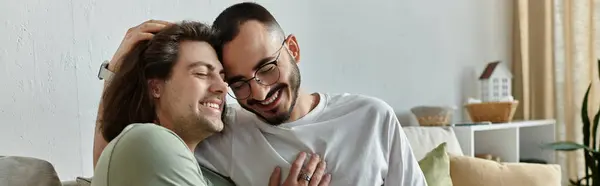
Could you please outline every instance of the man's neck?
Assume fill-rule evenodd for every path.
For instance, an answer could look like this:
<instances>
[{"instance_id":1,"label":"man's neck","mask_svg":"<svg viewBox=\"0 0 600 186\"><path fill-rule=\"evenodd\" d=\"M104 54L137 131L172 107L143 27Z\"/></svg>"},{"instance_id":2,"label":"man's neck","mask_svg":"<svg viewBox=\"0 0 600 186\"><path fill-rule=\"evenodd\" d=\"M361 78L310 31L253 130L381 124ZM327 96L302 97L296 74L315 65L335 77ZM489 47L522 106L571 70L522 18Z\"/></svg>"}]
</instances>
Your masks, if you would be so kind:
<instances>
[{"instance_id":1,"label":"man's neck","mask_svg":"<svg viewBox=\"0 0 600 186\"><path fill-rule=\"evenodd\" d=\"M185 131L181 131L177 130L174 126L176 126L170 120L166 119L159 114L158 117L159 119L155 123L164 127L172 131L181 138L192 152L194 151L196 146L203 140L207 138L210 134L191 135L185 134Z\"/></svg>"},{"instance_id":2,"label":"man's neck","mask_svg":"<svg viewBox=\"0 0 600 186\"><path fill-rule=\"evenodd\" d=\"M212 135L214 133L210 133L205 131L195 131L197 132L193 132L193 134L189 134L185 136L178 134L184 141L188 146L193 153L197 145L205 139Z\"/></svg>"},{"instance_id":3,"label":"man's neck","mask_svg":"<svg viewBox=\"0 0 600 186\"><path fill-rule=\"evenodd\" d=\"M201 140L199 141L195 141L191 142L189 141L185 141L186 144L191 151L194 152L194 151L197 146L201 141Z\"/></svg>"},{"instance_id":4,"label":"man's neck","mask_svg":"<svg viewBox=\"0 0 600 186\"><path fill-rule=\"evenodd\" d=\"M305 116L306 115L316 107L320 101L320 97L317 93L311 94L305 93L304 91L300 90L299 90L297 100L293 110L290 116L289 122L295 121Z\"/></svg>"}]
</instances>

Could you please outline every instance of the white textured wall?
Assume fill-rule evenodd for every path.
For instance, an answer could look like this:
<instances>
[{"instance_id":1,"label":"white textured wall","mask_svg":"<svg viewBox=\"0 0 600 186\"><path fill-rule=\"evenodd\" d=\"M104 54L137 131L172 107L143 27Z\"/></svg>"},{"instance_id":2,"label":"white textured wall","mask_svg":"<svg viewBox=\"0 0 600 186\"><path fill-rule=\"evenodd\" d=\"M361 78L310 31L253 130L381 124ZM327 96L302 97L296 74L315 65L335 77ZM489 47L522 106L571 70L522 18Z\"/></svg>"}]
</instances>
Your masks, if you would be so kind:
<instances>
[{"instance_id":1,"label":"white textured wall","mask_svg":"<svg viewBox=\"0 0 600 186\"><path fill-rule=\"evenodd\" d=\"M467 84L463 82L471 72L469 68L494 60L510 60L510 4L504 0L396 0L360 1L356 0L306 1L259 1L272 10L287 32L296 34L302 49L301 69L304 87L310 91L343 92L361 93L377 96L387 101L402 114L409 108L421 104L434 104L457 105L462 101ZM155 0L108 1L84 0L41 1L29 0L15 1L3 0L0 7L0 93L0 155L19 155L36 157L48 160L55 165L61 179L71 179L79 175L92 176L92 134L102 83L96 79L97 68L102 61L109 58L118 45L126 29L147 19L179 20L192 19L210 22L222 9L236 1L182 0L161 1Z\"/></svg>"},{"instance_id":2,"label":"white textured wall","mask_svg":"<svg viewBox=\"0 0 600 186\"><path fill-rule=\"evenodd\" d=\"M377 96L384 99L396 109L402 123L408 125L415 124L407 114L407 110L416 105L450 105L460 107L468 95L473 94L470 90L475 88L473 68L485 65L488 62L499 60L510 63L511 58L512 0L386 0L369 1L361 0L337 0L335 1L311 1L310 6L313 18L309 30L311 38L304 40L300 39L303 55L304 85L312 90L321 90L335 92L346 91ZM460 120L462 110L458 110L456 120Z\"/></svg>"}]
</instances>

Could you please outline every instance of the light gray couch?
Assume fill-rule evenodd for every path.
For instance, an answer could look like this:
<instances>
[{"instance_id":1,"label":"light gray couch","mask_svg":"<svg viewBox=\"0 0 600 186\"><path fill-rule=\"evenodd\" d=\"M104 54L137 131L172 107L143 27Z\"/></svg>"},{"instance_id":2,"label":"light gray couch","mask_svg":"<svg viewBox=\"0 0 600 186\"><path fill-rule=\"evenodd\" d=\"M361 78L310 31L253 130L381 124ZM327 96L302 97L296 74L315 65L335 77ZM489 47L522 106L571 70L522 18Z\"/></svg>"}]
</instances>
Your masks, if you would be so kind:
<instances>
[{"instance_id":1,"label":"light gray couch","mask_svg":"<svg viewBox=\"0 0 600 186\"><path fill-rule=\"evenodd\" d=\"M0 185L13 186L85 186L91 185L89 180L82 178L78 178L72 181L61 182L52 164L46 161L37 158L16 156L0 156Z\"/></svg>"},{"instance_id":2,"label":"light gray couch","mask_svg":"<svg viewBox=\"0 0 600 186\"><path fill-rule=\"evenodd\" d=\"M10 186L35 186L39 185L48 186L62 185L67 186L90 186L90 179L78 178L74 180L60 183L52 165L46 161L33 158L19 157L0 157L0 183L11 183ZM403 129L410 143L416 158L420 160L430 151L443 142L447 142L447 152L457 156L462 156L463 152L452 128L440 127L430 127L404 126Z\"/></svg>"},{"instance_id":3,"label":"light gray couch","mask_svg":"<svg viewBox=\"0 0 600 186\"><path fill-rule=\"evenodd\" d=\"M79 177L74 180L64 181L61 183L52 164L44 160L27 157L0 157L0 183L9 183L10 186L84 186L88 186L92 184L89 178L83 178ZM423 158L425 154L443 142L447 142L448 146L448 152L458 155L462 155L463 153L452 129L437 127L403 127L406 135L414 151L415 156L419 159Z\"/></svg>"}]
</instances>

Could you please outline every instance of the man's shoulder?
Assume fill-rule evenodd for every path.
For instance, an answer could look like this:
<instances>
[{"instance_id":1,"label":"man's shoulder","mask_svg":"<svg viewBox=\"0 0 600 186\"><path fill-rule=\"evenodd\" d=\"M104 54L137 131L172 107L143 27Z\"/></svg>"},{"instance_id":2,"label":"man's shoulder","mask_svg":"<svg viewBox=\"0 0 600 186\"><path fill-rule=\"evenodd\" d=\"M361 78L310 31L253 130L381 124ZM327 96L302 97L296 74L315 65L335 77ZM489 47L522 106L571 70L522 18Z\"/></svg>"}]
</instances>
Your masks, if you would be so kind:
<instances>
[{"instance_id":1,"label":"man's shoulder","mask_svg":"<svg viewBox=\"0 0 600 186\"><path fill-rule=\"evenodd\" d=\"M168 129L159 125L152 123L134 123L136 124L131 124L126 126L122 133L131 133L135 134L140 133L149 133L147 132L154 133L166 133L175 135L175 133Z\"/></svg>"},{"instance_id":2,"label":"man's shoulder","mask_svg":"<svg viewBox=\"0 0 600 186\"><path fill-rule=\"evenodd\" d=\"M97 169L102 176L99 178L107 180L108 185L123 185L123 183L129 183L129 185L167 184L165 181L179 185L204 185L205 183L193 154L183 140L172 131L156 124L149 123L147 124L132 124L128 126L122 131L120 135L109 143L110 151L104 151L101 156L98 164L103 166ZM123 176L112 177L108 180L108 175L121 175ZM136 176L133 180L130 176L134 172Z\"/></svg>"},{"instance_id":3,"label":"man's shoulder","mask_svg":"<svg viewBox=\"0 0 600 186\"><path fill-rule=\"evenodd\" d=\"M119 136L119 138L123 138L134 139L141 138L145 141L157 139L170 138L178 139L179 137L172 131L164 127L151 123L146 123L142 124L130 124L123 130Z\"/></svg>"},{"instance_id":4,"label":"man's shoulder","mask_svg":"<svg viewBox=\"0 0 600 186\"><path fill-rule=\"evenodd\" d=\"M115 150L122 152L144 152L153 151L161 152L168 149L179 148L177 149L186 148L185 142L176 134L172 131L156 124L149 123L147 124L132 124L126 127L117 138L110 143L115 143Z\"/></svg>"},{"instance_id":5,"label":"man's shoulder","mask_svg":"<svg viewBox=\"0 0 600 186\"><path fill-rule=\"evenodd\" d=\"M342 109L365 109L373 111L380 113L394 112L393 108L386 102L382 99L377 97L360 94L342 93L335 94L324 94L327 98L327 105L329 108Z\"/></svg>"},{"instance_id":6,"label":"man's shoulder","mask_svg":"<svg viewBox=\"0 0 600 186\"><path fill-rule=\"evenodd\" d=\"M257 118L255 114L245 109L240 105L236 103L231 103L227 105L227 110L223 118L223 121L231 127L241 125L247 126L247 123L255 122Z\"/></svg>"}]
</instances>

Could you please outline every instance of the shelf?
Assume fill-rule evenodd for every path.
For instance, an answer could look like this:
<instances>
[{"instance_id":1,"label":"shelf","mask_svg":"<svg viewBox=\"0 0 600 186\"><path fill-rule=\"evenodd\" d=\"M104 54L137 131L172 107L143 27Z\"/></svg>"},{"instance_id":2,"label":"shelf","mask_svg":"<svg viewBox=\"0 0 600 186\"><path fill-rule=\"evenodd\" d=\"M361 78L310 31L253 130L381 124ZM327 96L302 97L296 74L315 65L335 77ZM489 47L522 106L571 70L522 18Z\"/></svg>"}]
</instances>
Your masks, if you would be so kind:
<instances>
[{"instance_id":1,"label":"shelf","mask_svg":"<svg viewBox=\"0 0 600 186\"><path fill-rule=\"evenodd\" d=\"M488 125L480 125L462 126L458 126L452 127L456 130L469 130L476 131L495 130L500 129L515 128L530 127L546 125L553 125L555 122L555 120L549 119L547 120L542 120L520 121L515 121L507 123L496 123Z\"/></svg>"},{"instance_id":2,"label":"shelf","mask_svg":"<svg viewBox=\"0 0 600 186\"><path fill-rule=\"evenodd\" d=\"M555 152L551 150L541 148L542 144L550 143L555 141L555 120L532 120L530 121L516 121L508 123L501 123L486 125L456 126L452 127L460 144L464 154L468 156L474 156L477 154L492 154L501 158L503 162L518 162L523 159L531 159L531 158L544 160L549 163L555 162L554 156Z\"/></svg>"}]
</instances>

